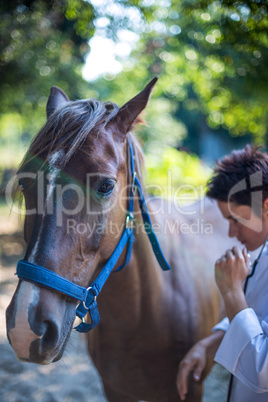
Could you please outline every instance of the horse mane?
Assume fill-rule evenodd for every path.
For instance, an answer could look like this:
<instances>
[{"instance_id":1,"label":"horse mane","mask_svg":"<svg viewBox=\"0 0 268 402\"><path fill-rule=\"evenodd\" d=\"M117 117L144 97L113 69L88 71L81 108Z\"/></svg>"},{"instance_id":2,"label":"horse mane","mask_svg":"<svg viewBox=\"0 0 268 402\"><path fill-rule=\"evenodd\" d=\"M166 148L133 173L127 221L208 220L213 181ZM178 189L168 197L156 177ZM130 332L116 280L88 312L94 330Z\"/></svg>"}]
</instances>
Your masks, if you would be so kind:
<instances>
[{"instance_id":1,"label":"horse mane","mask_svg":"<svg viewBox=\"0 0 268 402\"><path fill-rule=\"evenodd\" d=\"M93 128L97 136L105 126L108 123L114 119L119 111L119 107L115 103L109 102L101 102L95 99L88 99L84 100L71 101L66 103L55 111L47 120L45 124L32 141L22 161L17 173L23 170L28 163L33 159L40 159L39 165L48 165L50 156L56 152L61 150L65 150L65 155L59 163L59 167L63 168L71 158L78 150L82 152L86 155L87 151L83 149L82 145ZM135 158L135 164L138 176L142 179L142 169L144 166L144 156L140 145L137 139L133 133L129 132L128 134L133 146ZM133 125L143 122L139 117Z\"/></svg>"}]
</instances>

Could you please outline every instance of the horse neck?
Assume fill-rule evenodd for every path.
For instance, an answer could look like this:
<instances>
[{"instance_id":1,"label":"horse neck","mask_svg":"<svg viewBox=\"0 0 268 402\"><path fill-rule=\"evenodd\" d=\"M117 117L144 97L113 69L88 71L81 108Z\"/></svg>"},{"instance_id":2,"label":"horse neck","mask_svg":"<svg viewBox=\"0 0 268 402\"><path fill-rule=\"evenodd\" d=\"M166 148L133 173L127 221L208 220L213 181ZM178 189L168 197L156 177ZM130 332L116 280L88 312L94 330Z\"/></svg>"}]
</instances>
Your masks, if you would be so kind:
<instances>
[{"instance_id":1,"label":"horse neck","mask_svg":"<svg viewBox=\"0 0 268 402\"><path fill-rule=\"evenodd\" d=\"M107 283L102 292L100 303L100 311L104 323L115 325L122 325L126 328L131 328L140 324L145 320L158 320L158 314L162 301L162 292L163 282L162 273L154 254L149 240L143 227L141 213L136 214L136 223L134 231L135 237L130 263L120 272L111 274Z\"/></svg>"}]
</instances>

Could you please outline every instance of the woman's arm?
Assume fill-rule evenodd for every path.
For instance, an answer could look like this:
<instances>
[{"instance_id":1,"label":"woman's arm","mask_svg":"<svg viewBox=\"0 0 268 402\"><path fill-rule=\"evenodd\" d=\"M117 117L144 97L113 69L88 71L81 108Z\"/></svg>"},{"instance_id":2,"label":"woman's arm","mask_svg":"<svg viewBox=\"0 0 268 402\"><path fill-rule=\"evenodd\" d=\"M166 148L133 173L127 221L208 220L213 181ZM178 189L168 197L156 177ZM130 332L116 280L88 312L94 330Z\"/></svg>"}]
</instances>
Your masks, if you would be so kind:
<instances>
[{"instance_id":1,"label":"woman's arm","mask_svg":"<svg viewBox=\"0 0 268 402\"><path fill-rule=\"evenodd\" d=\"M228 250L224 256L216 262L215 269L215 275L216 281L224 301L227 314L230 321L230 325L214 359L222 365L248 387L255 392L268 392L268 317L263 317L261 324L254 310L248 306L243 290L243 282L250 271L248 258L245 248L242 253L236 246L232 250ZM262 296L265 297L265 291Z\"/></svg>"},{"instance_id":2,"label":"woman's arm","mask_svg":"<svg viewBox=\"0 0 268 402\"><path fill-rule=\"evenodd\" d=\"M264 318L261 323L252 308L246 308L239 312L233 319L220 345L215 357L215 361L222 365L245 385L256 393L268 392L268 317Z\"/></svg>"}]
</instances>

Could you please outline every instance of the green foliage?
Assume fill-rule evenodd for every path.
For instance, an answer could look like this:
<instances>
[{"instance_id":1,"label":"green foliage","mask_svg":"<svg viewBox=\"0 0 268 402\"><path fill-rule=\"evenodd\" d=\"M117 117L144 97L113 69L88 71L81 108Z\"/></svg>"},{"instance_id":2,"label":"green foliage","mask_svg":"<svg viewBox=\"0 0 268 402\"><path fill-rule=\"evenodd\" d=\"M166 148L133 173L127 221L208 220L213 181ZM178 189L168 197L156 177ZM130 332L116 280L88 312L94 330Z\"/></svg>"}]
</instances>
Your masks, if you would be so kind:
<instances>
[{"instance_id":1,"label":"green foliage","mask_svg":"<svg viewBox=\"0 0 268 402\"><path fill-rule=\"evenodd\" d=\"M150 74L160 74L161 94L172 101L182 103L183 107L187 109L201 111L207 118L207 123L213 128L223 127L234 135L252 134L256 141L264 141L267 130L268 97L267 93L268 73L267 69L268 55L268 3L263 1L243 1L231 2L227 0L217 1L194 0L190 1L171 1L148 2L147 14L153 14L153 20L147 18L148 25L142 37L143 47L141 55L142 63L147 61ZM136 52L135 57L140 58Z\"/></svg>"},{"instance_id":2,"label":"green foliage","mask_svg":"<svg viewBox=\"0 0 268 402\"><path fill-rule=\"evenodd\" d=\"M28 116L35 110L42 108L51 86L56 83L61 86L74 98L79 96L79 87L83 82L80 71L84 58L85 53L89 50L86 40L94 34L94 27L93 23L94 15L93 8L89 3L82 0L75 1L77 8L75 14L71 13L73 2L69 1L51 1L39 0L35 1L14 2L2 4L0 24L1 34L0 68L1 76L0 94L1 100L1 113L11 109ZM64 17L66 12L68 19Z\"/></svg>"},{"instance_id":3,"label":"green foliage","mask_svg":"<svg viewBox=\"0 0 268 402\"><path fill-rule=\"evenodd\" d=\"M125 60L123 72L116 77L116 83L109 79L104 83L98 80L101 96L103 86L109 87L113 94L125 94L125 88L132 89L140 87L140 83L148 81L157 74L160 78L154 94L166 98L175 106L173 115L185 121L179 110L187 110L201 120L205 115L207 124L213 129L223 128L235 136L250 134L256 142L265 142L267 130L268 94L267 86L268 80L268 5L266 1L243 0L234 2L227 0L179 0L163 0L155 1L145 0L140 2L134 1L128 2L128 6L138 6L143 16L143 25L140 23L140 40L129 58Z\"/></svg>"},{"instance_id":4,"label":"green foliage","mask_svg":"<svg viewBox=\"0 0 268 402\"><path fill-rule=\"evenodd\" d=\"M65 7L65 18L71 21L74 21L74 25L75 33L82 38L87 40L87 39L92 37L94 33L94 27L93 23L95 16L94 8L92 6L89 2L78 0L67 0Z\"/></svg>"},{"instance_id":5,"label":"green foliage","mask_svg":"<svg viewBox=\"0 0 268 402\"><path fill-rule=\"evenodd\" d=\"M1 2L0 27L1 31L0 48L0 134L2 154L1 159L1 166L10 167L16 166L31 138L40 128L45 120L45 112L46 102L52 85L57 85L63 88L74 99L80 96L84 82L81 76L81 70L84 60L84 56L89 49L87 41L94 33L94 10L91 4L82 0L75 2L77 8L73 16L71 12L74 2L61 0L53 1L38 0L34 1L22 1Z\"/></svg>"},{"instance_id":6,"label":"green foliage","mask_svg":"<svg viewBox=\"0 0 268 402\"><path fill-rule=\"evenodd\" d=\"M91 97L114 101L122 105L141 90L144 85L156 75L160 77L144 116L148 126L142 126L138 132L149 159L149 171L152 175L151 161L162 149L173 160L168 147L179 145L189 129L189 120L196 119L203 125L204 115L208 126L216 129L221 127L235 136L251 133L256 142L264 142L267 136L268 94L268 71L266 67L268 60L268 6L265 0L239 0L234 2L229 0L129 0L92 2L81 0L14 0L0 3L0 75L0 130L1 147L8 147L10 157L3 157L1 163L10 166L15 163L13 155L28 144L30 139L44 122L47 97L51 86L56 85L64 89L71 99ZM88 41L97 31L99 35L108 37L116 41L128 31L139 34L140 38L131 54L123 61L123 72L116 77L108 76L89 84L82 79L81 73L85 55L89 50Z\"/></svg>"},{"instance_id":7,"label":"green foliage","mask_svg":"<svg viewBox=\"0 0 268 402\"><path fill-rule=\"evenodd\" d=\"M189 155L188 153L171 148L167 148L163 150L159 149L158 152L148 154L146 158L147 172L146 182L147 184L147 191L155 195L160 195L166 198L180 198L180 202L184 203L196 201L200 197L204 196L204 190L208 179L211 173L211 170L199 160L198 156Z\"/></svg>"},{"instance_id":8,"label":"green foliage","mask_svg":"<svg viewBox=\"0 0 268 402\"><path fill-rule=\"evenodd\" d=\"M145 118L146 124L135 130L140 139L143 146L143 150L147 153L158 153L159 149L163 150L163 146L168 147L172 146L176 147L179 141L185 137L187 132L184 124L172 118L172 114L174 111L174 106L167 99L161 98L153 98L147 108L145 114Z\"/></svg>"}]
</instances>

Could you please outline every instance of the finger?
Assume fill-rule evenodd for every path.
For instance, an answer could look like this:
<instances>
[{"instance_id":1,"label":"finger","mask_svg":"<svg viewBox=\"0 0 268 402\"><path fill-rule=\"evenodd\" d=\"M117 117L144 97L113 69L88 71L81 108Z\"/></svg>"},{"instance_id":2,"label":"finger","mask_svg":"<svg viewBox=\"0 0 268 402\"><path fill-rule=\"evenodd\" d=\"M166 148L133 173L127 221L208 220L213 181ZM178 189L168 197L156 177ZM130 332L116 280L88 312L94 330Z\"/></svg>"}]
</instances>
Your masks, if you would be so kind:
<instances>
[{"instance_id":1,"label":"finger","mask_svg":"<svg viewBox=\"0 0 268 402\"><path fill-rule=\"evenodd\" d=\"M214 268L216 269L214 270L218 270L221 269L222 265L222 263L226 262L226 256L224 255L222 256L218 259L216 260Z\"/></svg>"},{"instance_id":2,"label":"finger","mask_svg":"<svg viewBox=\"0 0 268 402\"><path fill-rule=\"evenodd\" d=\"M187 391L184 393L185 392L178 387L178 389L179 395L181 400L185 400L186 395Z\"/></svg>"},{"instance_id":3,"label":"finger","mask_svg":"<svg viewBox=\"0 0 268 402\"><path fill-rule=\"evenodd\" d=\"M180 364L179 368L179 372L177 378L177 386L181 399L184 400L186 395L188 391L188 380L189 374L194 367L195 363L196 362L191 362L183 360Z\"/></svg>"},{"instance_id":4,"label":"finger","mask_svg":"<svg viewBox=\"0 0 268 402\"><path fill-rule=\"evenodd\" d=\"M242 251L242 253L244 257L246 263L249 268L250 268L250 260L246 247L244 247Z\"/></svg>"},{"instance_id":5,"label":"finger","mask_svg":"<svg viewBox=\"0 0 268 402\"><path fill-rule=\"evenodd\" d=\"M195 381L199 381L200 379L204 368L202 364L199 364L194 371L193 376L193 377Z\"/></svg>"},{"instance_id":6,"label":"finger","mask_svg":"<svg viewBox=\"0 0 268 402\"><path fill-rule=\"evenodd\" d=\"M220 263L226 260L226 255L222 255L217 261Z\"/></svg>"},{"instance_id":7,"label":"finger","mask_svg":"<svg viewBox=\"0 0 268 402\"><path fill-rule=\"evenodd\" d=\"M181 369L177 378L177 387L181 400L184 400L186 395L188 391L187 386L187 381L188 377L187 373L184 373Z\"/></svg>"},{"instance_id":8,"label":"finger","mask_svg":"<svg viewBox=\"0 0 268 402\"><path fill-rule=\"evenodd\" d=\"M225 255L227 260L228 259L235 257L234 256L234 254L232 250L227 250Z\"/></svg>"},{"instance_id":9,"label":"finger","mask_svg":"<svg viewBox=\"0 0 268 402\"><path fill-rule=\"evenodd\" d=\"M249 261L249 255L245 246L242 251L244 257L246 261Z\"/></svg>"},{"instance_id":10,"label":"finger","mask_svg":"<svg viewBox=\"0 0 268 402\"><path fill-rule=\"evenodd\" d=\"M238 257L240 258L244 257L243 256L242 252L240 248L236 246L235 245L232 249L233 254Z\"/></svg>"}]
</instances>

